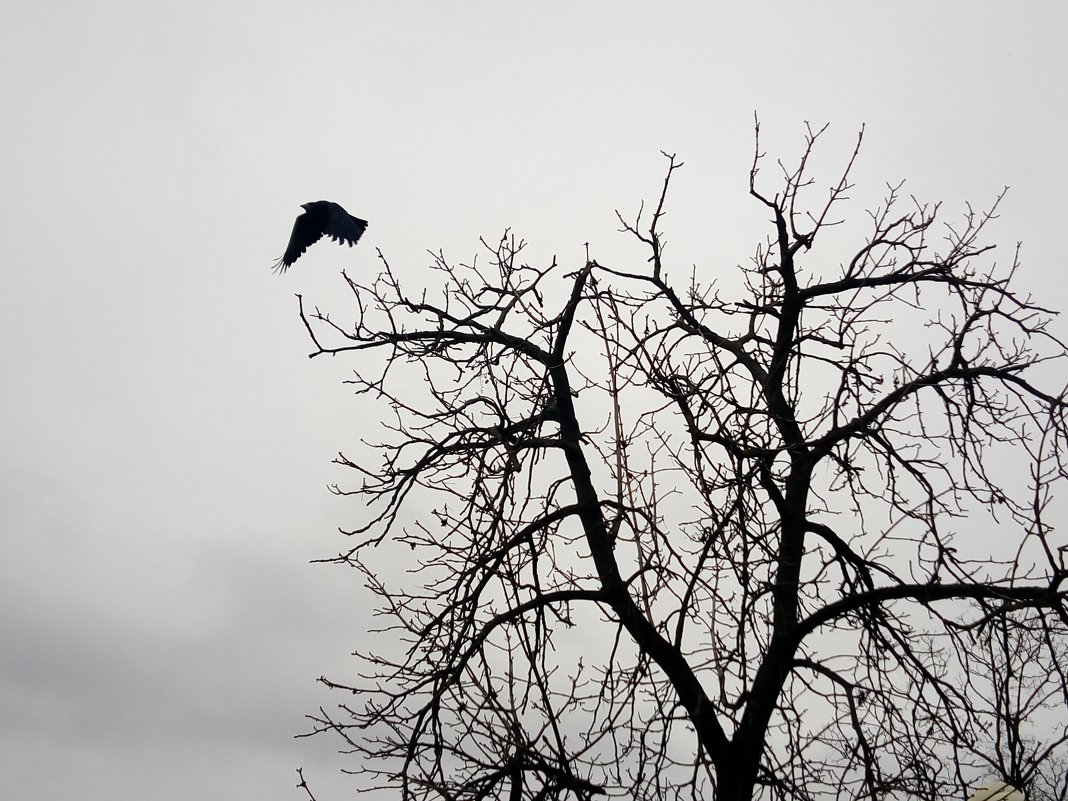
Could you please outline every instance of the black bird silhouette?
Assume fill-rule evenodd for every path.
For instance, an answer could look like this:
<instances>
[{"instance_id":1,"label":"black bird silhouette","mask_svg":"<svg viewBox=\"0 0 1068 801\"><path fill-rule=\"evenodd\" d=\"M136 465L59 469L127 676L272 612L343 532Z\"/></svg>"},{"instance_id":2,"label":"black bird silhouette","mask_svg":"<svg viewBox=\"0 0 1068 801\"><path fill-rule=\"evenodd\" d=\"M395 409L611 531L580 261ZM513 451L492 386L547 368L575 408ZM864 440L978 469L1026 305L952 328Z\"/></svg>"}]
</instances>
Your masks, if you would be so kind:
<instances>
[{"instance_id":1,"label":"black bird silhouette","mask_svg":"<svg viewBox=\"0 0 1068 801\"><path fill-rule=\"evenodd\" d=\"M367 228L368 222L351 215L337 203L321 200L302 204L305 211L296 218L289 243L284 254L274 266L275 271L283 273L313 244L326 234L335 241L347 243L350 247L355 245Z\"/></svg>"}]
</instances>

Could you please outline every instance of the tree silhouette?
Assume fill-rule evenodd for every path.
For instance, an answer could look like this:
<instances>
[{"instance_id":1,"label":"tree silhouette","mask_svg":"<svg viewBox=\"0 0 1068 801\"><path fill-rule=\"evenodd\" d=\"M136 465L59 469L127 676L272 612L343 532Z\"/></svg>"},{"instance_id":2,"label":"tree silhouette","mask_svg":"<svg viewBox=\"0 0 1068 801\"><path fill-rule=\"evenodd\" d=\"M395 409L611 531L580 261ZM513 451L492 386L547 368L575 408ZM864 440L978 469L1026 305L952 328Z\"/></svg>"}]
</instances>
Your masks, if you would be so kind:
<instances>
[{"instance_id":1,"label":"tree silhouette","mask_svg":"<svg viewBox=\"0 0 1068 801\"><path fill-rule=\"evenodd\" d=\"M997 206L942 225L939 206L920 203L894 185L869 216L866 235L845 255L819 251L843 238L839 224L862 134L839 179L818 202L808 163L822 131L807 129L803 155L771 192L764 188L758 126L749 191L770 217L771 233L729 292L703 277L721 268L680 271L665 259L662 225L670 184L682 165L671 155L655 208L619 220L644 255L628 263L527 264L513 234L487 244L490 264L456 264L434 254L431 277L414 294L403 287L385 257L378 277L348 281L355 312L351 323L299 306L316 355L360 356L349 384L384 411L385 441L336 460L359 478L334 490L362 501L349 546L330 561L356 568L377 600L382 629L359 653L358 679L323 678L347 699L314 715L312 732L333 731L358 757L352 766L369 787L400 787L403 799L562 798L965 798L969 784L998 764L997 726L1012 705L977 701L984 688L997 693L999 660L982 658L1001 631L1025 635L1028 676L1040 670L1045 690L1027 706L1029 716L1059 704L1063 723L1068 687L1062 659L1067 626L1065 539L1053 533L1048 506L1065 473L1065 388L1065 346L1048 328L1052 314L1015 288L1018 257L999 263L981 237ZM1038 730L1038 762L1058 758L1066 733Z\"/></svg>"}]
</instances>

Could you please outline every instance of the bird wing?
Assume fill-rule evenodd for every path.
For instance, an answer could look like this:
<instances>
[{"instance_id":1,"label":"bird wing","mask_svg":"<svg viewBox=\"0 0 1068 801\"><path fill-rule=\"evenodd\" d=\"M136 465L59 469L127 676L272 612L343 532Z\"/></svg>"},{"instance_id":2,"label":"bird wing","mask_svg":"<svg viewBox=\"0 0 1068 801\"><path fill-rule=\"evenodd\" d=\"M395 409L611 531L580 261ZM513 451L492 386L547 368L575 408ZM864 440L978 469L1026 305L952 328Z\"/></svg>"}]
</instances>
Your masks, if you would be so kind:
<instances>
[{"instance_id":1,"label":"bird wing","mask_svg":"<svg viewBox=\"0 0 1068 801\"><path fill-rule=\"evenodd\" d=\"M304 212L296 218L288 245L285 252L275 267L280 272L285 272L308 248L322 237L324 232L310 213Z\"/></svg>"},{"instance_id":2,"label":"bird wing","mask_svg":"<svg viewBox=\"0 0 1068 801\"><path fill-rule=\"evenodd\" d=\"M368 225L367 221L355 217L346 212L341 206L335 203L331 203L324 225L324 233L330 236L333 240L347 243L350 247L356 244L365 231Z\"/></svg>"}]
</instances>

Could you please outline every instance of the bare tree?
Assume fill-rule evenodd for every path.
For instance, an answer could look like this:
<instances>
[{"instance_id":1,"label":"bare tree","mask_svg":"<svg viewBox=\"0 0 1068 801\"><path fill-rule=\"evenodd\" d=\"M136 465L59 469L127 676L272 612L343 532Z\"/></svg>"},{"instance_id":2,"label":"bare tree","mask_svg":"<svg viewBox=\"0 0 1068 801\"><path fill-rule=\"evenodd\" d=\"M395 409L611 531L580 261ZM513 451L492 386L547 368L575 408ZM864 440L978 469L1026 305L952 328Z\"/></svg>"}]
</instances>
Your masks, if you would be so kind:
<instances>
[{"instance_id":1,"label":"bare tree","mask_svg":"<svg viewBox=\"0 0 1068 801\"><path fill-rule=\"evenodd\" d=\"M1068 790L1068 717L1064 713L1066 702L1064 697L1068 659L1063 637L1055 639L1040 615L1024 614L1019 609L1015 615L1000 615L984 621L966 658L970 670L959 671L966 683L965 690L971 700L970 710L979 720L989 738L967 743L980 764L985 764L987 773L1017 788L1024 788L1028 801L1067 801Z\"/></svg>"},{"instance_id":2,"label":"bare tree","mask_svg":"<svg viewBox=\"0 0 1068 801\"><path fill-rule=\"evenodd\" d=\"M1016 289L1017 255L999 263L982 236L997 207L942 224L939 206L920 203L892 185L845 258L818 249L846 238L840 223L861 138L829 195L815 188L809 163L821 132L808 128L802 157L765 188L758 129L748 194L770 215L771 233L747 267L677 269L665 259L662 226L670 183L682 165L671 155L655 208L619 220L644 254L630 263L531 266L513 234L487 244L488 264L457 264L436 253L431 278L414 292L402 286L385 257L376 279L349 281L355 312L349 323L300 304L315 355L362 356L350 384L383 411L386 441L337 460L359 479L335 490L363 501L349 547L331 561L356 568L377 600L382 628L362 651L357 680L322 679L349 700L313 716L313 729L341 736L366 787L400 787L403 799L562 798L965 798L967 785L992 767L1021 775L1059 758L1064 733L1029 751L998 737L1012 716L1057 706L1067 720L1065 547L1048 520L1052 493L1065 476L1066 394L1062 386L1067 349L1048 327L1052 314ZM1021 706L996 695L1005 669L1042 676L1042 690ZM731 271L743 277L738 289L718 290L713 279ZM980 658L1001 637L1000 657ZM977 700L980 684L996 694Z\"/></svg>"}]
</instances>

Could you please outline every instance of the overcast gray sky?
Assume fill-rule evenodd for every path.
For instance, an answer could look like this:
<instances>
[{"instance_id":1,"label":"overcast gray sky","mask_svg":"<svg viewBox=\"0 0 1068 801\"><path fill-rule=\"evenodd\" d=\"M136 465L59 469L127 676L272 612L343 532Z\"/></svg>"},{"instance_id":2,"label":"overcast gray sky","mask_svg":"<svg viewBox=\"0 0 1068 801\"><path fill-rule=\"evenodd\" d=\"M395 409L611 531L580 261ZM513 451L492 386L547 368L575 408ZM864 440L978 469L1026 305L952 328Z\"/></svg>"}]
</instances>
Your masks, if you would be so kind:
<instances>
[{"instance_id":1,"label":"overcast gray sky","mask_svg":"<svg viewBox=\"0 0 1068 801\"><path fill-rule=\"evenodd\" d=\"M1006 247L1023 240L1024 282L1055 308L1068 307L1063 248L1067 177L1065 145L1068 5L1052 2L565 3L457 2L38 2L7 2L0 11L0 186L0 784L11 797L51 800L297 799L294 768L305 765L322 801L346 796L332 740L294 740L306 713L334 700L313 683L324 671L341 675L367 624L358 587L341 570L306 564L341 547L335 526L358 520L359 505L329 496L324 486L345 477L329 464L335 452L375 429L343 386L344 362L311 361L293 293L342 312L347 301L338 270L375 270L374 248L381 248L401 274L418 280L429 247L461 260L509 225L531 243L530 255L580 264L584 241L602 262L627 255L612 210L632 210L658 190L665 149L686 161L670 200L667 232L677 262L725 272L751 255L764 214L745 197L754 110L760 113L767 152L789 159L799 151L804 121L833 124L825 153L828 179L863 122L868 127L855 196L875 199L885 181L902 179L923 199L987 205L1005 184L1012 187L993 236ZM372 224L356 250L318 245L281 279L270 274L302 201L334 199Z\"/></svg>"}]
</instances>

